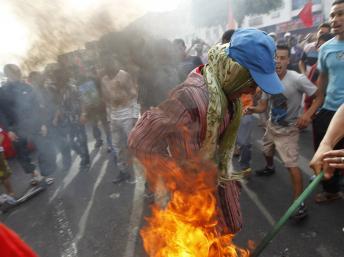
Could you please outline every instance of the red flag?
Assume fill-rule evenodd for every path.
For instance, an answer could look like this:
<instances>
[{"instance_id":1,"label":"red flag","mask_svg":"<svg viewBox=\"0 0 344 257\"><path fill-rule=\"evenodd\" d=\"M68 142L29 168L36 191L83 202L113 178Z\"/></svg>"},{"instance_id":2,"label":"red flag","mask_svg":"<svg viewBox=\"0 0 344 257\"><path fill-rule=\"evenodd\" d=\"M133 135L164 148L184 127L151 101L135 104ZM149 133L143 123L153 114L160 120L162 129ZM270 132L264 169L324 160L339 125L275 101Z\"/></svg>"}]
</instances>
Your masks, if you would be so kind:
<instances>
[{"instance_id":1,"label":"red flag","mask_svg":"<svg viewBox=\"0 0 344 257\"><path fill-rule=\"evenodd\" d=\"M312 5L312 4L312 0L308 1L298 15L306 27L312 27L313 25Z\"/></svg>"}]
</instances>

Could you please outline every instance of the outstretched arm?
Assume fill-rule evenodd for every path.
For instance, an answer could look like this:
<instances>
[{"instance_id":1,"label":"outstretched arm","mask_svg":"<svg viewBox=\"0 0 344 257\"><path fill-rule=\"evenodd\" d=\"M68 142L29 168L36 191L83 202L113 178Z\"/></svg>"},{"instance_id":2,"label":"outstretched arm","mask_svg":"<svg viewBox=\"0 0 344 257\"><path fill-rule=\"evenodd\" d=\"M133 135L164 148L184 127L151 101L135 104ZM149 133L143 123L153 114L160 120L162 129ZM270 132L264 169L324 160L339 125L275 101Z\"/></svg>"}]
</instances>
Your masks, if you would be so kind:
<instances>
[{"instance_id":1,"label":"outstretched arm","mask_svg":"<svg viewBox=\"0 0 344 257\"><path fill-rule=\"evenodd\" d=\"M333 151L333 149L338 142L344 137L344 104L338 110L332 119L327 131L322 141L321 142L319 147L310 163L310 167L318 174L322 168L323 169L327 177L331 177L335 168L340 168L344 167L341 157L344 157L344 150Z\"/></svg>"}]
</instances>

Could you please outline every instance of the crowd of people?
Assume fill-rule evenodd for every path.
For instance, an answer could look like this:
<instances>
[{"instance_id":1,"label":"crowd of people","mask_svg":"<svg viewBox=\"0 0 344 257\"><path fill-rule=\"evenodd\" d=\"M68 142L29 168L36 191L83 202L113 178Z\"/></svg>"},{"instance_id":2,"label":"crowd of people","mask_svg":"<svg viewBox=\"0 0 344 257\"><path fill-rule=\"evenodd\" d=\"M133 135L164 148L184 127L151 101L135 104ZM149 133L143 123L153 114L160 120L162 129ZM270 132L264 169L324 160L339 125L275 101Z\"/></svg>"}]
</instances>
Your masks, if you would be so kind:
<instances>
[{"instance_id":1,"label":"crowd of people","mask_svg":"<svg viewBox=\"0 0 344 257\"><path fill-rule=\"evenodd\" d=\"M16 158L22 170L30 176L32 185L53 183L53 174L58 170L68 171L72 165L71 151L80 156L80 171L87 171L91 164L86 124L91 127L95 143L94 148L101 148L106 141L106 149L118 168L118 173L113 182L129 181L133 178L132 155L145 163L156 155L162 156L164 161L153 164L166 168L163 163L170 158L187 160L194 153L201 153L204 158L217 160L219 185L218 192L220 216L225 231L237 232L241 227L241 214L239 210L239 197L237 181L251 173L252 137L254 113L264 113L261 124L265 129L262 152L266 161L265 167L254 172L259 176L268 176L275 173L273 158L276 150L290 174L294 200L302 193L304 184L298 163L300 130L313 126L315 156L310 164L317 175L323 169L327 179L323 181L323 191L315 196L317 204L342 198L340 185L344 160L344 143L342 130L344 94L344 1L336 0L333 4L330 15L330 22L320 25L316 34L307 36L300 44L289 31L280 40L275 33L267 33L253 29L228 30L224 33L220 43L212 47L197 38L188 50L183 39L167 40L153 40L148 44L141 42L142 48L126 57L120 50L114 52L104 51L101 61L91 60L86 65L48 68L42 72L32 71L24 78L18 65L8 64L3 68L7 81L0 87L0 143L10 140L16 153ZM10 180L11 170L0 147L0 177L7 200L16 195ZM309 214L303 202L293 217L300 220ZM240 169L231 170L232 155L239 157ZM36 150L37 168L32 159L31 148ZM61 164L57 164L57 154L62 155ZM195 57L189 54L195 50Z\"/></svg>"},{"instance_id":2,"label":"crowd of people","mask_svg":"<svg viewBox=\"0 0 344 257\"><path fill-rule=\"evenodd\" d=\"M334 1L330 15L330 23L324 23L320 25L313 41L311 35L306 36L305 40L301 45L296 44L295 37L289 32L284 35L282 39L278 39L275 33L269 33L276 43L276 72L286 90L281 94L269 95L264 92L256 94L256 98L248 102L243 99L243 104L246 105L238 137L238 153L241 166L241 173L251 173L249 162L251 158L251 143L252 125L250 120L252 113L264 113L261 123L265 129L265 133L262 139L263 144L262 151L266 161L265 167L254 172L259 176L268 176L275 173L273 157L276 150L284 165L290 173L293 190L293 198L297 199L303 191L303 183L300 169L298 165L300 132L311 124L313 133L313 147L316 154L310 165L319 175L320 169L331 174L330 178L322 182L323 191L317 194L315 200L318 203L328 202L342 198L340 182L342 177L342 171L330 169L326 163L330 158L324 162L320 159L333 154L339 154L333 167L337 167L342 152L336 152L325 153L325 150L343 149L343 142L337 137L334 145L331 143L331 149L323 147L323 143L328 146L328 142L321 143L327 131L332 118L344 102L342 85L344 80L340 71L344 66L342 55L344 51L343 36L343 18L342 14L344 5L343 1ZM293 217L301 220L309 214L303 202Z\"/></svg>"},{"instance_id":3,"label":"crowd of people","mask_svg":"<svg viewBox=\"0 0 344 257\"><path fill-rule=\"evenodd\" d=\"M200 55L204 52L198 50L200 56L193 56L188 54L191 50L198 49L206 45L203 41L195 40L190 48L186 50L186 43L181 39L176 39L172 42L165 40L151 40L147 45L144 52L132 62L129 56L121 55L120 49L116 51L105 49L101 61L95 60L87 60L80 64L72 64L66 65L62 62L47 66L44 71L31 71L24 77L18 65L8 64L4 66L4 74L7 79L0 88L0 108L1 144L6 144L5 149L1 146L1 180L4 187L3 201L8 200L14 201L15 192L10 182L11 170L6 160L6 148L13 148L17 160L24 172L30 175L32 186L42 183L53 183L53 173L57 170L68 171L71 167L73 150L80 158L79 171L87 171L91 164L87 130L86 126L91 128L94 140L94 148L97 149L106 144L106 149L119 170L119 174L112 182L117 183L132 179L133 175L130 164L130 154L127 148L127 139L140 114L152 107L156 106L165 99L172 88L185 80L189 72L203 63ZM36 152L36 160L32 160L32 149ZM61 155L61 163L57 165L57 154Z\"/></svg>"}]
</instances>

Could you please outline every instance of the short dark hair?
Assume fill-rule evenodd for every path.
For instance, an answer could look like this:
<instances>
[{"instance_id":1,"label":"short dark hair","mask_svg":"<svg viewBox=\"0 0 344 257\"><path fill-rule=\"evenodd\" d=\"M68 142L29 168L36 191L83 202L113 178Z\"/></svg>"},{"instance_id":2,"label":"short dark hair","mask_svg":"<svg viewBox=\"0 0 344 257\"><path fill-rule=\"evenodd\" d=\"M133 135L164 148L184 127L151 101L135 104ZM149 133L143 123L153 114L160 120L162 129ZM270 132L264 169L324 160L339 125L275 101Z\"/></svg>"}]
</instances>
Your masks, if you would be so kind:
<instances>
[{"instance_id":1,"label":"short dark hair","mask_svg":"<svg viewBox=\"0 0 344 257\"><path fill-rule=\"evenodd\" d=\"M320 35L317 41L317 45L318 44L320 40L321 40L326 42L334 37L334 34L329 33L325 33L321 35Z\"/></svg>"},{"instance_id":2,"label":"short dark hair","mask_svg":"<svg viewBox=\"0 0 344 257\"><path fill-rule=\"evenodd\" d=\"M331 30L331 25L329 23L325 22L323 23L318 26L318 30L321 28L329 28L327 29Z\"/></svg>"},{"instance_id":3,"label":"short dark hair","mask_svg":"<svg viewBox=\"0 0 344 257\"><path fill-rule=\"evenodd\" d=\"M340 4L344 3L344 0L335 0L332 4L332 6L339 4Z\"/></svg>"},{"instance_id":4,"label":"short dark hair","mask_svg":"<svg viewBox=\"0 0 344 257\"><path fill-rule=\"evenodd\" d=\"M186 45L184 40L179 38L175 39L173 41L174 46L175 45L182 45L185 49L186 47Z\"/></svg>"},{"instance_id":5,"label":"short dark hair","mask_svg":"<svg viewBox=\"0 0 344 257\"><path fill-rule=\"evenodd\" d=\"M285 44L277 44L276 49L279 50L287 50L288 52L288 57L289 57L291 53L290 50L289 46Z\"/></svg>"},{"instance_id":6,"label":"short dark hair","mask_svg":"<svg viewBox=\"0 0 344 257\"><path fill-rule=\"evenodd\" d=\"M230 30L225 31L222 36L222 44L229 43L231 40L231 38L235 31L234 29L230 29Z\"/></svg>"},{"instance_id":7,"label":"short dark hair","mask_svg":"<svg viewBox=\"0 0 344 257\"><path fill-rule=\"evenodd\" d=\"M12 79L21 79L21 75L22 76L20 68L17 65L13 64L6 64L4 67L4 74L8 77Z\"/></svg>"}]
</instances>

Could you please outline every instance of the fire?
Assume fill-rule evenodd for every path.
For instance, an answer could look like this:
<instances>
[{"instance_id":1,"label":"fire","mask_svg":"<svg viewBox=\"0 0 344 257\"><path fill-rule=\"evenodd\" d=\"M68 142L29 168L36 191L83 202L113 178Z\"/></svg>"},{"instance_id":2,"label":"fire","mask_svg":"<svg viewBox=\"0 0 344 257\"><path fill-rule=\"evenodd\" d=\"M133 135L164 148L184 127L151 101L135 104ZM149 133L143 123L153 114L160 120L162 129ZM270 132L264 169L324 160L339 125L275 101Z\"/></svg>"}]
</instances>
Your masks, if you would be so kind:
<instances>
[{"instance_id":1,"label":"fire","mask_svg":"<svg viewBox=\"0 0 344 257\"><path fill-rule=\"evenodd\" d=\"M158 194L159 189L158 185L160 180L164 184L169 195L169 201L165 206L161 206L155 203L152 207L152 215L146 218L147 224L141 231L145 249L150 257L222 257L249 256L249 251L244 249L240 249L232 243L233 234L222 235L218 232L216 192L216 169L214 165L196 159L190 160L186 163L178 165L176 162L154 158L154 162L149 162L143 163L146 169L146 173L147 179L153 191Z\"/></svg>"}]
</instances>

